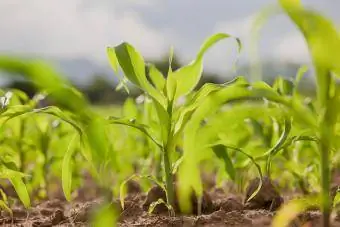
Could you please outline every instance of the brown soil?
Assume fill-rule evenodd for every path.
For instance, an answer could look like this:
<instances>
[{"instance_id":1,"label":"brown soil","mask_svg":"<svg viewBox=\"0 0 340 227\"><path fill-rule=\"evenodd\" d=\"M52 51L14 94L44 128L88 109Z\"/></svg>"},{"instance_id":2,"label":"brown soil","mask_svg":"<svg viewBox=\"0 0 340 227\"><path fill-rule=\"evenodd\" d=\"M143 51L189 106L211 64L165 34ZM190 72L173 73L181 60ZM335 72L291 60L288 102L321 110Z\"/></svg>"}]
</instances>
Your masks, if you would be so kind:
<instances>
[{"instance_id":1,"label":"brown soil","mask_svg":"<svg viewBox=\"0 0 340 227\"><path fill-rule=\"evenodd\" d=\"M202 215L183 215L175 208L177 216L171 218L166 208L161 206L155 210L155 214L148 214L147 209L147 205L160 198L164 198L165 194L158 187L153 187L147 194L141 193L139 188L135 183L125 201L124 211L120 206L118 199L113 202L120 214L118 226L124 227L131 226L183 226L187 227L192 226L206 226L213 227L217 226L252 227L262 227L271 226L271 221L275 211L281 204L283 200L269 180L265 179L263 183L263 187L251 203L246 201L250 194L257 188L258 180L255 180L250 183L245 196L227 194L220 188L215 188L205 193L205 198L202 203ZM8 212L2 211L0 218L0 226L89 226L89 221L92 213L101 203L100 199L88 201L79 201L79 198L73 202L69 203L64 200L57 199L43 202L35 205L31 209L27 210L19 206L12 207L13 217L10 216ZM308 227L320 226L320 213L317 211L309 211L300 215L290 226L295 227L301 226ZM340 226L340 221L333 217L332 226Z\"/></svg>"}]
</instances>

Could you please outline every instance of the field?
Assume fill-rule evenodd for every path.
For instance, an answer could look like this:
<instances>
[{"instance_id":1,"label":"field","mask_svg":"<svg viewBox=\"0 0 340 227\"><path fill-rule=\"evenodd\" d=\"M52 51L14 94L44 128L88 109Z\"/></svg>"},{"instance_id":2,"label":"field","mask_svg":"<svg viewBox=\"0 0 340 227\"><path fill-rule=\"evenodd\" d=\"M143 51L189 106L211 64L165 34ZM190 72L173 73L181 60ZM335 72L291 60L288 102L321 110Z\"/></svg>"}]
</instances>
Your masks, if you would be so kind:
<instances>
[{"instance_id":1,"label":"field","mask_svg":"<svg viewBox=\"0 0 340 227\"><path fill-rule=\"evenodd\" d=\"M124 42L106 49L109 62L117 75L124 74L117 88L127 93L132 84L143 92L137 99L128 98L122 106L92 106L82 94L45 62L0 55L0 70L8 73L19 74L32 81L41 91L31 99L22 91L13 89L0 91L0 128L1 153L0 160L0 202L1 212L0 221L3 226L179 226L340 226L340 195L338 188L340 184L339 119L340 88L337 79L340 75L340 33L331 22L316 12L305 9L297 0L279 0L281 9L297 27L308 44L317 82L316 97L312 98L300 93L298 87L303 81L308 68L304 65L289 80L278 76L272 86L262 81L251 82L241 76L222 84L207 83L195 90L201 78L205 53L220 42L234 41L242 52L242 40L225 33L217 33L207 38L191 63L175 71L171 69L172 51L169 57L169 69L167 75L163 75L154 65L147 64L132 44ZM267 13L261 15L259 21L268 20Z\"/></svg>"}]
</instances>

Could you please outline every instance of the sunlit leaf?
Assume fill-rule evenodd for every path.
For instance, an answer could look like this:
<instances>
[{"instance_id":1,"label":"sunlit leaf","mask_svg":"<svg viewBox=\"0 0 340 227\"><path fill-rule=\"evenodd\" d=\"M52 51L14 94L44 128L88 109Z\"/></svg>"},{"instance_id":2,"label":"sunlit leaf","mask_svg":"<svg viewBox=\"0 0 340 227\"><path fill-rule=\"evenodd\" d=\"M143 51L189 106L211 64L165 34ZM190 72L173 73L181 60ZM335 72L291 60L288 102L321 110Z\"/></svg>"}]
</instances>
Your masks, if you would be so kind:
<instances>
[{"instance_id":1,"label":"sunlit leaf","mask_svg":"<svg viewBox=\"0 0 340 227\"><path fill-rule=\"evenodd\" d=\"M189 64L173 72L170 72L167 79L167 96L169 100L176 100L181 96L187 94L195 88L199 81L201 77L203 69L203 57L207 50L211 48L215 44L221 40L232 37L228 34L222 33L217 33L208 38L201 47L196 57L196 59ZM241 47L240 41L236 38L238 46L239 51Z\"/></svg>"},{"instance_id":2,"label":"sunlit leaf","mask_svg":"<svg viewBox=\"0 0 340 227\"><path fill-rule=\"evenodd\" d=\"M73 154L74 154L77 142L79 142L77 134L75 135L74 135L68 146L68 148L65 154L64 155L62 165L62 186L65 197L69 202L71 200L72 180L73 171L71 167L71 162Z\"/></svg>"},{"instance_id":3,"label":"sunlit leaf","mask_svg":"<svg viewBox=\"0 0 340 227\"><path fill-rule=\"evenodd\" d=\"M307 209L313 206L319 206L319 199L316 197L307 197L305 198L292 200L285 204L279 209L274 217L272 224L273 227L285 227L289 226L290 222L294 220L298 215Z\"/></svg>"},{"instance_id":4,"label":"sunlit leaf","mask_svg":"<svg viewBox=\"0 0 340 227\"><path fill-rule=\"evenodd\" d=\"M217 146L213 146L212 149L216 156L223 161L225 169L225 170L229 175L232 181L233 180L234 182L236 173L232 162L227 152L227 149L222 145L215 145Z\"/></svg>"}]
</instances>

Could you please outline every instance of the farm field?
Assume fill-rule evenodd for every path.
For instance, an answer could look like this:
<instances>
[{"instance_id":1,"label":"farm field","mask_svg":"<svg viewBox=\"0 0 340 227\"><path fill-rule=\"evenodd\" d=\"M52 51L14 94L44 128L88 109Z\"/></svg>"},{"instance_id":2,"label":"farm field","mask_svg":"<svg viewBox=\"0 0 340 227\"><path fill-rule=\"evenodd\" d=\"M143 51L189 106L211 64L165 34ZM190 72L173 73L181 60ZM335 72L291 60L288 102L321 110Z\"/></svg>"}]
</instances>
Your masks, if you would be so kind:
<instances>
[{"instance_id":1,"label":"farm field","mask_svg":"<svg viewBox=\"0 0 340 227\"><path fill-rule=\"evenodd\" d=\"M124 42L106 48L107 59L116 75L122 74L117 90L128 93L132 85L141 90L143 94L136 98L128 97L121 106L92 106L85 96L46 62L0 55L0 70L10 74L19 74L34 83L40 92L31 98L23 91L15 89L1 89L0 94L0 206L1 210L0 223L4 226L247 226L287 226L322 227L340 226L340 138L339 117L340 89L338 81L340 74L340 33L332 22L317 12L305 9L298 0L279 0L281 11L291 20L307 43L314 68L303 66L289 79L278 76L272 85L259 81L251 81L240 75L222 84L208 83L195 90L202 77L204 56L209 49L218 46L220 42L233 42L242 52L242 41L228 33L216 33L205 39L192 62L175 71L171 68L174 52L170 51L168 72L165 76L156 66L144 61L143 54L130 43ZM308 70L314 70L316 81L316 97L311 98L300 93L299 88ZM269 20L266 13L261 19Z\"/></svg>"}]
</instances>

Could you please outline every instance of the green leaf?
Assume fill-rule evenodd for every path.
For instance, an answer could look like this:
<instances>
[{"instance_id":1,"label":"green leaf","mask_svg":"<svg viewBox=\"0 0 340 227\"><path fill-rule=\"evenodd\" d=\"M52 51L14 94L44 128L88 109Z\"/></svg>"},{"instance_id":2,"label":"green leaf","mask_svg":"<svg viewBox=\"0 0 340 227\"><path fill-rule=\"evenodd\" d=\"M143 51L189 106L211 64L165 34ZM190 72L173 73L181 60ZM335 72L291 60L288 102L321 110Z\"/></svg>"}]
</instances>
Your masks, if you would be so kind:
<instances>
[{"instance_id":1,"label":"green leaf","mask_svg":"<svg viewBox=\"0 0 340 227\"><path fill-rule=\"evenodd\" d=\"M32 111L34 109L30 106L26 105L14 105L16 106L11 106L7 108L4 112L0 114L0 117L1 127L8 121L14 118L28 113Z\"/></svg>"},{"instance_id":2,"label":"green leaf","mask_svg":"<svg viewBox=\"0 0 340 227\"><path fill-rule=\"evenodd\" d=\"M112 48L108 47L107 46L106 51L107 55L109 60L109 62L114 71L115 74L118 75L118 69L119 63L116 55L115 52ZM125 90L129 95L129 90L126 83L128 81L124 78L121 78L117 76L118 80L119 78L119 83L116 88L116 90L120 90L123 86Z\"/></svg>"},{"instance_id":3,"label":"green leaf","mask_svg":"<svg viewBox=\"0 0 340 227\"><path fill-rule=\"evenodd\" d=\"M227 152L227 149L222 145L215 145L217 146L213 146L212 149L216 156L224 162L225 170L229 175L234 182L236 173L232 162Z\"/></svg>"},{"instance_id":4,"label":"green leaf","mask_svg":"<svg viewBox=\"0 0 340 227\"><path fill-rule=\"evenodd\" d=\"M292 221L301 213L311 207L316 205L319 206L320 204L319 198L314 196L310 196L305 198L292 200L287 203L284 204L276 214L274 217L272 224L273 227L288 227L291 222Z\"/></svg>"},{"instance_id":5,"label":"green leaf","mask_svg":"<svg viewBox=\"0 0 340 227\"><path fill-rule=\"evenodd\" d=\"M242 86L249 84L242 77L238 77L228 82L223 84L219 84L207 83L202 86L190 99L185 105L179 108L177 112L174 113L176 121L174 131L177 134L181 132L190 118L192 114L205 100L210 94L229 86L235 86L233 85Z\"/></svg>"},{"instance_id":6,"label":"green leaf","mask_svg":"<svg viewBox=\"0 0 340 227\"><path fill-rule=\"evenodd\" d=\"M308 70L308 66L304 65L299 68L295 77L294 86L295 84L294 95L295 96L296 96L298 91L298 88L299 84L303 77L306 73Z\"/></svg>"},{"instance_id":7,"label":"green leaf","mask_svg":"<svg viewBox=\"0 0 340 227\"><path fill-rule=\"evenodd\" d=\"M106 51L109 61L110 64L116 74L118 73L118 68L119 64L115 51L111 47L107 47L106 50Z\"/></svg>"},{"instance_id":8,"label":"green leaf","mask_svg":"<svg viewBox=\"0 0 340 227\"><path fill-rule=\"evenodd\" d=\"M75 151L75 147L77 143L78 142L79 142L78 138L78 134L75 134L71 140L68 146L67 150L64 155L62 165L62 186L65 197L68 200L66 201L70 201L71 200L72 180L73 170L72 172L71 163L72 157Z\"/></svg>"},{"instance_id":9,"label":"green leaf","mask_svg":"<svg viewBox=\"0 0 340 227\"><path fill-rule=\"evenodd\" d=\"M173 72L171 70L168 74L166 88L167 86L167 96L169 100L176 100L181 96L186 95L194 89L198 83L201 77L203 69L203 57L207 50L211 48L215 44L219 41L228 38L232 37L228 34L222 33L218 33L213 35L206 40L201 47L199 52L196 57L196 59L189 64ZM237 42L239 46L239 51L241 48L240 41L236 38Z\"/></svg>"},{"instance_id":10,"label":"green leaf","mask_svg":"<svg viewBox=\"0 0 340 227\"><path fill-rule=\"evenodd\" d=\"M339 188L338 188L335 195L333 202L333 207L335 207L339 205L340 201L340 193Z\"/></svg>"},{"instance_id":11,"label":"green leaf","mask_svg":"<svg viewBox=\"0 0 340 227\"><path fill-rule=\"evenodd\" d=\"M21 177L13 177L9 179L19 197L21 202L22 202L26 209L27 208L31 206L30 199L26 186L23 181Z\"/></svg>"},{"instance_id":12,"label":"green leaf","mask_svg":"<svg viewBox=\"0 0 340 227\"><path fill-rule=\"evenodd\" d=\"M169 215L173 217L175 216L175 213L173 209L170 204L166 203L163 199L158 199L158 200L151 203L148 210L148 214L152 214L154 210L157 206L162 204L166 206L169 212Z\"/></svg>"},{"instance_id":13,"label":"green leaf","mask_svg":"<svg viewBox=\"0 0 340 227\"><path fill-rule=\"evenodd\" d=\"M100 207L95 211L91 221L91 226L98 227L105 227L109 226L113 227L117 226L118 213L116 209L114 208L113 204L106 204L108 205L103 205Z\"/></svg>"},{"instance_id":14,"label":"green leaf","mask_svg":"<svg viewBox=\"0 0 340 227\"><path fill-rule=\"evenodd\" d=\"M153 64L149 64L148 67L148 74L152 82L158 91L163 91L165 87L166 81L163 75Z\"/></svg>"},{"instance_id":15,"label":"green leaf","mask_svg":"<svg viewBox=\"0 0 340 227\"><path fill-rule=\"evenodd\" d=\"M129 181L135 179L146 179L152 182L153 183L155 183L162 188L163 188L164 191L166 191L163 184L156 179L151 176L147 176L134 174L132 175L121 183L120 186L120 191L119 195L121 206L123 209L124 211L125 204L124 206L124 201L126 197L127 194L126 189L126 185L128 182Z\"/></svg>"},{"instance_id":16,"label":"green leaf","mask_svg":"<svg viewBox=\"0 0 340 227\"><path fill-rule=\"evenodd\" d=\"M224 141L219 141L213 144L207 146L209 147L222 146L223 146L228 149L231 149L236 151L246 156L255 166L258 172L260 181L258 186L256 190L253 193L248 199L247 202L254 198L256 195L260 190L262 186L262 181L263 177L260 165L258 164L252 156L245 152L241 149L236 147L235 146L224 143Z\"/></svg>"},{"instance_id":17,"label":"green leaf","mask_svg":"<svg viewBox=\"0 0 340 227\"><path fill-rule=\"evenodd\" d=\"M272 157L276 155L283 146L287 140L289 136L291 129L292 125L291 124L291 120L289 119L285 119L284 124L284 129L279 139L275 145L267 152L263 155L265 156L268 155L266 166L267 175L269 176L271 167L271 163Z\"/></svg>"},{"instance_id":18,"label":"green leaf","mask_svg":"<svg viewBox=\"0 0 340 227\"><path fill-rule=\"evenodd\" d=\"M141 124L135 121L128 120L124 119L120 119L112 117L111 117L108 122L110 124L116 124L128 126L137 129L142 132L155 143L158 147L162 147L161 143L156 140L151 134L148 130L148 126L146 125Z\"/></svg>"},{"instance_id":19,"label":"green leaf","mask_svg":"<svg viewBox=\"0 0 340 227\"><path fill-rule=\"evenodd\" d=\"M332 23L332 22L323 16L311 10L306 10L302 5L300 0L280 0L279 2L286 13L302 33L306 41L315 67L317 79L319 100L324 103L328 95L328 89L329 83L327 74L330 72L334 72L339 78L340 74L340 35L336 28Z\"/></svg>"},{"instance_id":20,"label":"green leaf","mask_svg":"<svg viewBox=\"0 0 340 227\"><path fill-rule=\"evenodd\" d=\"M138 111L136 103L135 103L133 98L128 98L124 101L122 112L123 110L123 116L129 119L136 119L138 115Z\"/></svg>"},{"instance_id":21,"label":"green leaf","mask_svg":"<svg viewBox=\"0 0 340 227\"><path fill-rule=\"evenodd\" d=\"M151 85L147 79L145 72L145 65L143 57L137 52L133 46L128 43L124 42L110 49L110 53L114 52L119 64L122 69L124 73L126 78L135 85L140 88L146 92L152 97L154 98L165 108L166 105L165 98L162 93L157 90Z\"/></svg>"}]
</instances>

